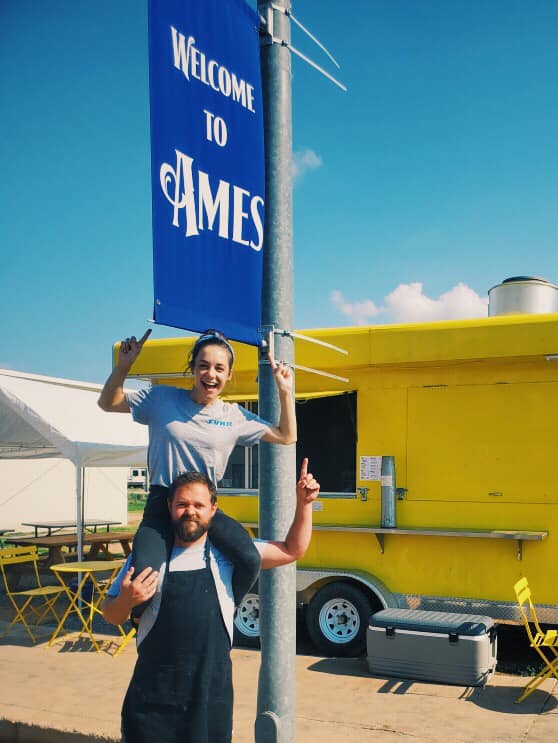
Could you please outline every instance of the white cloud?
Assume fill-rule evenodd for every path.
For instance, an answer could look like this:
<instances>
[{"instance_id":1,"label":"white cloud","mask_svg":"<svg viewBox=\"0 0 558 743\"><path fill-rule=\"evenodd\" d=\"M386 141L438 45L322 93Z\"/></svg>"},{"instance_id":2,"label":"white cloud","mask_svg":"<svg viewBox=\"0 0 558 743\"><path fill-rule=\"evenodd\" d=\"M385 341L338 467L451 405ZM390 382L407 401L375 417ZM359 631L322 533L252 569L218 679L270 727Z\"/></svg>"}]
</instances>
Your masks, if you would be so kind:
<instances>
[{"instance_id":1,"label":"white cloud","mask_svg":"<svg viewBox=\"0 0 558 743\"><path fill-rule=\"evenodd\" d=\"M346 300L339 290L331 291L330 301L337 310L348 318L352 324L360 325L369 323L373 321L387 323L421 322L454 319L463 319L487 316L488 299L480 296L471 288L460 282L448 291L443 293L436 299L431 298L424 294L422 282L414 282L407 284L401 284L385 297L381 306L376 305L374 301L367 299L352 303Z\"/></svg>"},{"instance_id":2,"label":"white cloud","mask_svg":"<svg viewBox=\"0 0 558 743\"><path fill-rule=\"evenodd\" d=\"M471 288L460 282L448 291L443 293L436 299L431 299L423 293L423 285L420 281L409 284L401 284L385 298L385 304L393 322L427 321L436 320L461 319L487 316L488 298L481 297Z\"/></svg>"},{"instance_id":3,"label":"white cloud","mask_svg":"<svg viewBox=\"0 0 558 743\"><path fill-rule=\"evenodd\" d=\"M301 179L304 174L308 171L318 169L323 165L322 160L313 150L307 149L306 149L293 152L292 171L293 179L295 182Z\"/></svg>"},{"instance_id":4,"label":"white cloud","mask_svg":"<svg viewBox=\"0 0 558 743\"><path fill-rule=\"evenodd\" d=\"M340 291L335 290L330 293L330 300L337 310L348 317L353 324L359 325L368 324L372 318L376 317L382 309L377 307L373 301L369 300L365 300L361 302L353 303L347 302Z\"/></svg>"}]
</instances>

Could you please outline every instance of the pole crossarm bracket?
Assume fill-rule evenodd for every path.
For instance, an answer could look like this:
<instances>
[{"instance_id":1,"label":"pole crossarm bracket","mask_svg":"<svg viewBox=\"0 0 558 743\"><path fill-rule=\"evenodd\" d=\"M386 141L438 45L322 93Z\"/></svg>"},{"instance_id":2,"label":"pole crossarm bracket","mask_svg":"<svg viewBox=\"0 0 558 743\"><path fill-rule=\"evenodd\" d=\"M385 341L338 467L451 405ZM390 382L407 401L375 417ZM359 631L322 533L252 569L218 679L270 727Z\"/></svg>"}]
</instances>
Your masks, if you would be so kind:
<instances>
[{"instance_id":1,"label":"pole crossarm bracket","mask_svg":"<svg viewBox=\"0 0 558 743\"><path fill-rule=\"evenodd\" d=\"M285 330L280 331L275 331L285 335L319 345L345 355L348 355L349 352L345 349L315 338L298 333Z\"/></svg>"},{"instance_id":2,"label":"pole crossarm bracket","mask_svg":"<svg viewBox=\"0 0 558 743\"><path fill-rule=\"evenodd\" d=\"M279 329L272 326L265 326L259 329L259 334L262 340L260 348L260 365L270 364L266 357L268 355L275 360L275 335L291 338L293 340L298 339L319 345L338 352L347 355L348 351L329 343L285 329ZM292 369L327 377L345 383L350 382L349 378L339 376L331 373L300 365L292 364Z\"/></svg>"},{"instance_id":3,"label":"pole crossarm bracket","mask_svg":"<svg viewBox=\"0 0 558 743\"><path fill-rule=\"evenodd\" d=\"M306 372L333 379L344 383L348 383L350 381L349 378L339 376L331 373L308 367L295 364L293 369Z\"/></svg>"},{"instance_id":4,"label":"pole crossarm bracket","mask_svg":"<svg viewBox=\"0 0 558 743\"><path fill-rule=\"evenodd\" d=\"M263 14L260 13L261 27L260 25L261 44L264 46L274 44L278 44L287 48L293 53L319 72L346 93L347 87L335 78L323 68L308 57L292 45L290 41L275 35L274 11L278 12L286 16L291 20L324 52L338 69L340 66L333 56L321 42L299 21L295 17L289 9L280 6L273 2L269 2L259 7Z\"/></svg>"}]
</instances>

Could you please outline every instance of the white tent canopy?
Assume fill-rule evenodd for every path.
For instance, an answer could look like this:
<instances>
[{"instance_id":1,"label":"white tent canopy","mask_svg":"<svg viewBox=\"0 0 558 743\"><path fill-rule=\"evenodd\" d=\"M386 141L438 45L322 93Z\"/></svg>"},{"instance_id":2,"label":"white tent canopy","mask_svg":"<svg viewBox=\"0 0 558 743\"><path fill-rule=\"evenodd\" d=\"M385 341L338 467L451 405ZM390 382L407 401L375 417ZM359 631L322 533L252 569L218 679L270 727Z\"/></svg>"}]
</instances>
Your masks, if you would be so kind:
<instances>
[{"instance_id":1,"label":"white tent canopy","mask_svg":"<svg viewBox=\"0 0 558 743\"><path fill-rule=\"evenodd\" d=\"M69 459L77 466L146 466L147 429L134 423L129 415L108 415L98 407L97 402L102 386L98 385L23 373L0 369L0 458L15 459L59 456Z\"/></svg>"},{"instance_id":2,"label":"white tent canopy","mask_svg":"<svg viewBox=\"0 0 558 743\"><path fill-rule=\"evenodd\" d=\"M134 423L129 415L104 413L96 404L102 387L98 385L23 373L15 371L0 369L0 459L30 459L60 457L70 460L76 468L77 522L80 528L82 521L83 467L145 467L147 456L147 428ZM77 546L81 558L81 545Z\"/></svg>"}]
</instances>

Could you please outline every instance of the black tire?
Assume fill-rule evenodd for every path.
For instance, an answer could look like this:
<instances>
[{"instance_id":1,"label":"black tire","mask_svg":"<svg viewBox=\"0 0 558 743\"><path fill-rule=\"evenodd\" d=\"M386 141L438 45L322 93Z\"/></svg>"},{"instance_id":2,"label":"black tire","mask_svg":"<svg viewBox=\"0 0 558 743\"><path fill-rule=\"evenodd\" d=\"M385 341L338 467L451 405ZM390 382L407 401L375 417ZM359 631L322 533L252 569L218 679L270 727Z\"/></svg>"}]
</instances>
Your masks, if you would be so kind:
<instances>
[{"instance_id":1,"label":"black tire","mask_svg":"<svg viewBox=\"0 0 558 743\"><path fill-rule=\"evenodd\" d=\"M306 623L309 636L318 651L325 656L338 657L355 657L363 655L366 650L366 635L369 617L374 612L371 600L364 591L347 582L337 581L325 585L315 594L306 611Z\"/></svg>"},{"instance_id":2,"label":"black tire","mask_svg":"<svg viewBox=\"0 0 558 743\"><path fill-rule=\"evenodd\" d=\"M259 621L259 597L257 593L248 593L244 597L235 614L234 622L233 645L242 647L259 648L260 644Z\"/></svg>"}]
</instances>

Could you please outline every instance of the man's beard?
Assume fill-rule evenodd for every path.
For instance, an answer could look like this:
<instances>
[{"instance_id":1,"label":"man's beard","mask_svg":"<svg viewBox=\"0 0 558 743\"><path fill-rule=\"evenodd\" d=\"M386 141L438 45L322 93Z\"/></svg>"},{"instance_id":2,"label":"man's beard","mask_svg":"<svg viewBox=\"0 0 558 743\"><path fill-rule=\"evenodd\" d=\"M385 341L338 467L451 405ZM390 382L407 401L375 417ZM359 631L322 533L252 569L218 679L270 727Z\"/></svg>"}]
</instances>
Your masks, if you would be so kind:
<instances>
[{"instance_id":1,"label":"man's beard","mask_svg":"<svg viewBox=\"0 0 558 743\"><path fill-rule=\"evenodd\" d=\"M209 524L197 521L194 521L183 516L182 518L172 521L173 529L176 536L183 542L194 542L204 535L208 530Z\"/></svg>"}]
</instances>

